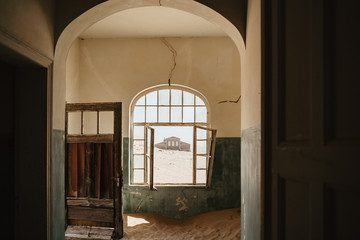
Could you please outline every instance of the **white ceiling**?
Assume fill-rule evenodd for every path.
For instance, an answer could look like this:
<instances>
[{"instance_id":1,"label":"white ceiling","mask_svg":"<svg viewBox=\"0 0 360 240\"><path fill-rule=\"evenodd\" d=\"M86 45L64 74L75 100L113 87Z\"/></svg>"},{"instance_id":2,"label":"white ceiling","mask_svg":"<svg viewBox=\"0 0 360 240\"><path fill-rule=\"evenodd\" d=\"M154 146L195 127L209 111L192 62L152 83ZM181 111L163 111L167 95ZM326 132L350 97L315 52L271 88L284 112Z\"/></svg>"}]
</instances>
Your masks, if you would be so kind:
<instances>
[{"instance_id":1,"label":"white ceiling","mask_svg":"<svg viewBox=\"0 0 360 240\"><path fill-rule=\"evenodd\" d=\"M198 16L176 9L164 7L142 7L140 8L130 9L116 13L96 23L90 27L79 36L82 38L140 38L163 37L220 37L227 36L219 27Z\"/></svg>"}]
</instances>

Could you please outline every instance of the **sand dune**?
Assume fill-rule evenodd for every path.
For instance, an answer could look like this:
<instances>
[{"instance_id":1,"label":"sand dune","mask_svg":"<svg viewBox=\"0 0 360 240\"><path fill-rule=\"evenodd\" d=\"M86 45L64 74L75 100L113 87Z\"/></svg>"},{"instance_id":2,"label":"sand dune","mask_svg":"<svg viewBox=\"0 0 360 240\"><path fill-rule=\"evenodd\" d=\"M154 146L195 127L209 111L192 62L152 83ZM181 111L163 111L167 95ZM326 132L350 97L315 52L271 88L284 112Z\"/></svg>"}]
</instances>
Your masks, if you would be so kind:
<instances>
[{"instance_id":1,"label":"sand dune","mask_svg":"<svg viewBox=\"0 0 360 240\"><path fill-rule=\"evenodd\" d=\"M123 239L130 240L141 240L145 239L154 240L179 240L204 239L223 240L240 239L240 208L232 209L211 212L185 219L181 220L170 219L151 213L145 213L125 214L124 217L125 218L124 227L125 234Z\"/></svg>"}]
</instances>

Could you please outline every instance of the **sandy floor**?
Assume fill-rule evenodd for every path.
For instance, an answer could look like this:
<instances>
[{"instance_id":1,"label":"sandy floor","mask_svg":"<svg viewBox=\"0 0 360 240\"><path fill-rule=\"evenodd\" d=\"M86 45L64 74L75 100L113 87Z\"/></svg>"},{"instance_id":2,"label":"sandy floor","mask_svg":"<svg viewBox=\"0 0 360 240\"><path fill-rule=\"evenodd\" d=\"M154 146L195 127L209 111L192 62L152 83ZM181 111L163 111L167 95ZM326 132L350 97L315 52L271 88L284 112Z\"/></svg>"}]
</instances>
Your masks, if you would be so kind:
<instances>
[{"instance_id":1,"label":"sandy floor","mask_svg":"<svg viewBox=\"0 0 360 240\"><path fill-rule=\"evenodd\" d=\"M193 240L197 239L202 240L227 240L240 239L240 208L236 208L232 209L211 212L185 219L181 220L170 219L151 213L144 213L124 214L124 240ZM114 228L104 228L81 226L68 226L66 233L66 240L81 240L85 239L90 240L110 240Z\"/></svg>"},{"instance_id":2,"label":"sandy floor","mask_svg":"<svg viewBox=\"0 0 360 240\"><path fill-rule=\"evenodd\" d=\"M125 234L123 239L130 240L141 240L145 239L154 240L156 239L161 240L179 240L204 239L211 240L209 239L223 240L240 239L240 209L236 208L237 209L232 209L212 212L189 218L181 220L177 220L171 219L150 213L125 214L124 225Z\"/></svg>"}]
</instances>

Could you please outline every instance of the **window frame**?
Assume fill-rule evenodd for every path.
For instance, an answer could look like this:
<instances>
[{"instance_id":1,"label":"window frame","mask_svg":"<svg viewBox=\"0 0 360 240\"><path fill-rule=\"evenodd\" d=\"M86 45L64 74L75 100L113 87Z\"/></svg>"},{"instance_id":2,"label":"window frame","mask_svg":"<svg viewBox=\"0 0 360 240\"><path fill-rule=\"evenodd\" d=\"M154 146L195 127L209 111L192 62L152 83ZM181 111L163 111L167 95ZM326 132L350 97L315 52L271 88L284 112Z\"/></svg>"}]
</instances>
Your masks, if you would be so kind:
<instances>
[{"instance_id":1,"label":"window frame","mask_svg":"<svg viewBox=\"0 0 360 240\"><path fill-rule=\"evenodd\" d=\"M146 150L146 143L147 129L152 129L157 126L191 126L194 130L198 127L209 130L214 130L216 136L216 130L210 128L211 119L210 118L210 106L205 96L198 91L188 87L180 85L173 85L169 86L164 84L148 88L138 93L131 102L129 110L130 140L129 148L130 152L129 163L129 181L130 185L141 186L150 186L150 189L156 189L152 186L192 186L209 187L211 182L208 178L210 172L212 172L212 167L208 170L210 160L207 163L206 176L206 183L197 183L196 180L196 152L193 153L193 179L192 183L154 183L150 179L149 175L150 171L153 173L153 169L149 165ZM143 168L144 174L144 183L134 182L134 171L140 168L134 168L134 155L144 155L144 164ZM157 117L156 122L146 122L146 107L157 107ZM135 106L144 107L144 122L134 122L134 114ZM181 107L181 122L171 122L171 107ZM194 107L194 118L193 122L184 122L184 107ZM196 122L196 107L205 107L206 111L206 121L202 122ZM159 104L159 90L169 90L169 101L167 105L163 105ZM168 107L169 111L169 118L167 122L159 122L159 107ZM181 104L172 104L171 93L172 90L181 90L182 99ZM133 145L135 141L143 141L144 147L144 151L142 154L134 153ZM157 100L157 104L147 104L145 95L156 91ZM184 92L186 92L194 95L194 101L192 105L184 105ZM134 133L134 128L141 125L144 129L143 139L136 139ZM205 105L196 105L197 96ZM137 105L137 102L144 96L144 104ZM207 159L213 158L213 153L207 153ZM193 137L193 143L196 143L196 133ZM209 139L211 133L207 133L206 139ZM209 141L207 141L206 150L208 147ZM195 148L195 144L193 144L193 148Z\"/></svg>"}]
</instances>

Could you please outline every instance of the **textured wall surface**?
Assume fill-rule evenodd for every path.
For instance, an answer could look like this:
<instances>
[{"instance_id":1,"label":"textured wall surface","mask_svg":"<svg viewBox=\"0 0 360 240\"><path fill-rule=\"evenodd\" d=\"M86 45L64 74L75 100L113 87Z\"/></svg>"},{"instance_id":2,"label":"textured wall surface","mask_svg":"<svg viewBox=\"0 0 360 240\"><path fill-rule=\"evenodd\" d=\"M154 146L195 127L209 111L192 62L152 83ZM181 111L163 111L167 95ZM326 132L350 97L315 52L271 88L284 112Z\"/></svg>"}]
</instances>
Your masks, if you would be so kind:
<instances>
[{"instance_id":1,"label":"textured wall surface","mask_svg":"<svg viewBox=\"0 0 360 240\"><path fill-rule=\"evenodd\" d=\"M140 186L129 186L129 178L128 151L129 138L124 138L124 154L123 158L124 166L124 193L123 197L124 205L124 213L145 212L153 212L167 217L180 219L211 211L240 207L240 148L241 142L240 138L217 138L216 143L213 175L211 189L206 189L203 187L157 187L158 191L150 191L148 187Z\"/></svg>"},{"instance_id":2,"label":"textured wall surface","mask_svg":"<svg viewBox=\"0 0 360 240\"><path fill-rule=\"evenodd\" d=\"M260 126L256 126L242 131L242 135L241 154L242 158L241 165L241 223L241 239L243 240L247 239L256 240L260 240L261 206L260 207L261 199L261 184L260 180L261 168L261 130Z\"/></svg>"},{"instance_id":3,"label":"textured wall surface","mask_svg":"<svg viewBox=\"0 0 360 240\"><path fill-rule=\"evenodd\" d=\"M65 131L61 130L53 130L52 135L52 158L51 173L53 182L52 183L52 189L51 196L53 200L51 205L52 217L50 221L53 231L51 234L53 239L64 239L65 221L65 208L64 210L65 202L65 166L65 162L63 161L65 158L65 142L64 144L65 136Z\"/></svg>"}]
</instances>

